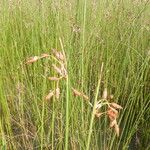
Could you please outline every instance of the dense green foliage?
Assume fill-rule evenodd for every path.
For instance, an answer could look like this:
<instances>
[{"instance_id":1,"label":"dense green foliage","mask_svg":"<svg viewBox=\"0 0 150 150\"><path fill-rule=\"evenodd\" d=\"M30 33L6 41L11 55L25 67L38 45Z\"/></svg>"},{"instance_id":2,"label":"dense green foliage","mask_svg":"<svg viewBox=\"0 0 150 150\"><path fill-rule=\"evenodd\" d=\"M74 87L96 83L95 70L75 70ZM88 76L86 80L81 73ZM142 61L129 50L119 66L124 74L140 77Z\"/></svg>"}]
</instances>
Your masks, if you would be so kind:
<instances>
[{"instance_id":1,"label":"dense green foliage","mask_svg":"<svg viewBox=\"0 0 150 150\"><path fill-rule=\"evenodd\" d=\"M127 0L122 1L118 0L113 1L109 0L72 0L68 1L62 0L24 0L20 1L18 0L11 1L1 0L0 3L0 103L0 149L17 150L39 149L43 150L47 149L89 150L126 150L135 146L142 150L150 149L149 145L150 125L150 108L149 110L150 102L150 48L149 44L150 30L150 25L148 12L150 9L149 1L144 0L140 1L136 0L135 1ZM119 112L120 137L117 137L113 130L109 126L109 121L107 117L93 118L91 107L80 97L74 97L71 90L71 86L87 94L90 98L90 102L94 105L94 101L100 99L104 88L108 88L108 93L114 95L113 101L121 105L124 109ZM67 58L68 79L60 82L61 96L59 100L55 99L49 101L45 101L45 97L50 90L56 87L55 82L47 79L50 76L56 75L52 67L55 59L42 59L32 64L25 64L26 59L32 56L38 56L44 53L51 54L51 48L55 48L61 51L64 50ZM101 73L102 63L104 65Z\"/></svg>"}]
</instances>

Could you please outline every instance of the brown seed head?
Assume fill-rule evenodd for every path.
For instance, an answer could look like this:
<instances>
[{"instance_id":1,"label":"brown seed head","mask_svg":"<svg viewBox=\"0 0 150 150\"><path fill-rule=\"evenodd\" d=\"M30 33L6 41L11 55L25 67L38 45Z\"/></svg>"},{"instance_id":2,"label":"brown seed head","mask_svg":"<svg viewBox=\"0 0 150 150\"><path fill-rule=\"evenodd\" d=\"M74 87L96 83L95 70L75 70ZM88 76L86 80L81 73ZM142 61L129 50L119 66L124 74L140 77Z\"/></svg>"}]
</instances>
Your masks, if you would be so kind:
<instances>
[{"instance_id":1,"label":"brown seed head","mask_svg":"<svg viewBox=\"0 0 150 150\"><path fill-rule=\"evenodd\" d=\"M117 123L116 119L115 119L110 122L110 126L111 128L114 127Z\"/></svg>"},{"instance_id":2,"label":"brown seed head","mask_svg":"<svg viewBox=\"0 0 150 150\"><path fill-rule=\"evenodd\" d=\"M58 88L56 88L55 93L56 98L59 99L60 95L60 89Z\"/></svg>"},{"instance_id":3,"label":"brown seed head","mask_svg":"<svg viewBox=\"0 0 150 150\"><path fill-rule=\"evenodd\" d=\"M50 100L53 96L54 95L54 91L49 90L51 91L49 93L45 98L46 100Z\"/></svg>"},{"instance_id":4,"label":"brown seed head","mask_svg":"<svg viewBox=\"0 0 150 150\"><path fill-rule=\"evenodd\" d=\"M117 118L118 117L118 113L115 109L115 111L111 109L110 108L107 112L107 114L109 117L111 121Z\"/></svg>"},{"instance_id":5,"label":"brown seed head","mask_svg":"<svg viewBox=\"0 0 150 150\"><path fill-rule=\"evenodd\" d=\"M96 106L96 108L97 110L101 108L102 106L102 104L101 103L97 103Z\"/></svg>"},{"instance_id":6,"label":"brown seed head","mask_svg":"<svg viewBox=\"0 0 150 150\"><path fill-rule=\"evenodd\" d=\"M41 58L37 56L33 56L35 57L31 57L27 60L26 64L30 64L35 62L39 59Z\"/></svg>"},{"instance_id":7,"label":"brown seed head","mask_svg":"<svg viewBox=\"0 0 150 150\"><path fill-rule=\"evenodd\" d=\"M86 100L89 100L89 97L86 95L82 93L82 97Z\"/></svg>"},{"instance_id":8,"label":"brown seed head","mask_svg":"<svg viewBox=\"0 0 150 150\"><path fill-rule=\"evenodd\" d=\"M48 77L49 80L54 81L58 81L62 78L54 77Z\"/></svg>"},{"instance_id":9,"label":"brown seed head","mask_svg":"<svg viewBox=\"0 0 150 150\"><path fill-rule=\"evenodd\" d=\"M103 114L101 111L100 113L98 109L95 109L94 112L95 116L98 118Z\"/></svg>"},{"instance_id":10,"label":"brown seed head","mask_svg":"<svg viewBox=\"0 0 150 150\"><path fill-rule=\"evenodd\" d=\"M67 71L64 64L62 62L61 65L61 73L64 74L62 75L66 77L67 75Z\"/></svg>"},{"instance_id":11,"label":"brown seed head","mask_svg":"<svg viewBox=\"0 0 150 150\"><path fill-rule=\"evenodd\" d=\"M76 96L81 96L82 94L82 93L73 88L72 89L75 97Z\"/></svg>"},{"instance_id":12,"label":"brown seed head","mask_svg":"<svg viewBox=\"0 0 150 150\"><path fill-rule=\"evenodd\" d=\"M52 64L53 67L56 72L62 76L63 76L62 70L59 68L54 64Z\"/></svg>"},{"instance_id":13,"label":"brown seed head","mask_svg":"<svg viewBox=\"0 0 150 150\"><path fill-rule=\"evenodd\" d=\"M114 103L110 103L110 106L114 107L116 109L123 109L121 106L116 103L112 102Z\"/></svg>"},{"instance_id":14,"label":"brown seed head","mask_svg":"<svg viewBox=\"0 0 150 150\"><path fill-rule=\"evenodd\" d=\"M52 51L57 60L59 60L64 61L65 59L65 58L62 52L55 50L57 49L52 49Z\"/></svg>"},{"instance_id":15,"label":"brown seed head","mask_svg":"<svg viewBox=\"0 0 150 150\"><path fill-rule=\"evenodd\" d=\"M51 56L49 54L43 53L42 55L41 53L41 58L45 58Z\"/></svg>"}]
</instances>

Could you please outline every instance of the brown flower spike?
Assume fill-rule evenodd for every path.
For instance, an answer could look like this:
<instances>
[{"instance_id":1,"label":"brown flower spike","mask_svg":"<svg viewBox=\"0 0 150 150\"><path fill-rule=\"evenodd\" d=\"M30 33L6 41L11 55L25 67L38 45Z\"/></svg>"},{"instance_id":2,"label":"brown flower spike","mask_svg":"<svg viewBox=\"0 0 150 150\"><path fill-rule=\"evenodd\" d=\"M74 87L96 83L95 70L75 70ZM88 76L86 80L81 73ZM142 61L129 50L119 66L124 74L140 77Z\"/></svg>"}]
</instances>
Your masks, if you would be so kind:
<instances>
[{"instance_id":1,"label":"brown flower spike","mask_svg":"<svg viewBox=\"0 0 150 150\"><path fill-rule=\"evenodd\" d=\"M59 99L60 95L60 89L58 88L56 88L55 93L56 99Z\"/></svg>"},{"instance_id":2,"label":"brown flower spike","mask_svg":"<svg viewBox=\"0 0 150 150\"><path fill-rule=\"evenodd\" d=\"M46 100L50 100L54 95L54 91L49 90L51 91L49 93L45 98Z\"/></svg>"},{"instance_id":3,"label":"brown flower spike","mask_svg":"<svg viewBox=\"0 0 150 150\"><path fill-rule=\"evenodd\" d=\"M30 64L35 62L41 58L37 56L33 56L35 57L30 57L26 62L26 64Z\"/></svg>"},{"instance_id":4,"label":"brown flower spike","mask_svg":"<svg viewBox=\"0 0 150 150\"><path fill-rule=\"evenodd\" d=\"M78 96L82 97L86 100L89 100L89 97L83 93L78 91L79 90L77 90L73 88L72 88L74 95L74 96Z\"/></svg>"},{"instance_id":5,"label":"brown flower spike","mask_svg":"<svg viewBox=\"0 0 150 150\"><path fill-rule=\"evenodd\" d=\"M108 105L110 105L108 109L107 114L110 120L110 127L113 128L113 126L115 131L117 135L118 137L119 135L120 130L118 124L117 123L118 111L115 109L123 109L121 106L116 103L111 103Z\"/></svg>"},{"instance_id":6,"label":"brown flower spike","mask_svg":"<svg viewBox=\"0 0 150 150\"><path fill-rule=\"evenodd\" d=\"M48 77L49 80L54 81L58 81L62 78L54 77Z\"/></svg>"},{"instance_id":7,"label":"brown flower spike","mask_svg":"<svg viewBox=\"0 0 150 150\"><path fill-rule=\"evenodd\" d=\"M62 52L55 50L57 49L52 49L52 51L54 55L57 60L64 61L65 59L65 58Z\"/></svg>"}]
</instances>

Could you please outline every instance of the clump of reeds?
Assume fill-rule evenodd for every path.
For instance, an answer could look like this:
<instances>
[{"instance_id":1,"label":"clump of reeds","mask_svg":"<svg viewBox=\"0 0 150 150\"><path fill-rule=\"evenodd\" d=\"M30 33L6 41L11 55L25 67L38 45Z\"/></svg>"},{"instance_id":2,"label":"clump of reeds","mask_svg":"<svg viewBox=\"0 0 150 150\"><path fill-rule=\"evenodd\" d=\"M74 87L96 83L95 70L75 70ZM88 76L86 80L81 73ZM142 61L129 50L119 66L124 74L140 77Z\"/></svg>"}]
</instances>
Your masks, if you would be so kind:
<instances>
[{"instance_id":1,"label":"clump of reeds","mask_svg":"<svg viewBox=\"0 0 150 150\"><path fill-rule=\"evenodd\" d=\"M113 95L108 95L107 88L104 88L103 94L100 100L96 102L96 105L92 104L90 101L90 97L85 94L84 92L80 92L80 91L72 87L72 91L74 95L74 96L78 96L82 98L84 100L93 108L94 108L94 113L95 117L99 118L100 117L103 115L107 115L110 121L110 128L114 128L114 129L118 137L119 135L119 126L117 122L117 118L119 117L119 112L117 111L123 108L115 102L111 102L108 100L113 99ZM52 66L57 75L58 76L48 77L48 80L57 82L56 83L56 88L52 90L50 90L48 94L45 97L46 100L50 100L51 99L55 96L56 99L59 99L61 91L60 90L60 81L66 79L68 76L66 65L66 58L64 53L55 49L52 49L52 55L46 54L41 54L41 56L36 56L32 57L27 60L26 64L30 64L35 62L39 60L40 59L50 57L50 56L57 61L57 64L52 64ZM104 106L106 107L105 111L102 111L102 107Z\"/></svg>"}]
</instances>

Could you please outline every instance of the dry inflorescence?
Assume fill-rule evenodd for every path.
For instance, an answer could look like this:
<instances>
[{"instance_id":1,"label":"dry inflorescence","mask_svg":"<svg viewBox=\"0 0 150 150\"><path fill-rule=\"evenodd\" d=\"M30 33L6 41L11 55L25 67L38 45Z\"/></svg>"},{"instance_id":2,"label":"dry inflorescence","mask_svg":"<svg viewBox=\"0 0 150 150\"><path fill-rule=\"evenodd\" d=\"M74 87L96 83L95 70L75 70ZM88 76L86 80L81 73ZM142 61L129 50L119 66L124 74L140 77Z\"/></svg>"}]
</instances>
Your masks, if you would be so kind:
<instances>
[{"instance_id":1,"label":"dry inflorescence","mask_svg":"<svg viewBox=\"0 0 150 150\"><path fill-rule=\"evenodd\" d=\"M55 71L58 75L60 77L53 76L55 77L49 77L47 78L51 81L55 81L57 86L56 89L55 88L52 92L51 90L50 93L48 95L51 93L53 93L53 96L49 98L48 96L48 99L46 95L46 100L48 100L52 98L54 96L57 98L55 99L59 99L60 97L60 88L59 86L60 80L68 78L67 77L67 73L66 64L66 60L65 56L62 52L55 50L57 49L52 49L53 55L54 58L59 62L59 66L56 66L56 64L52 64L53 67Z\"/></svg>"},{"instance_id":2,"label":"dry inflorescence","mask_svg":"<svg viewBox=\"0 0 150 150\"><path fill-rule=\"evenodd\" d=\"M102 99L103 100L98 101L96 105L95 112L96 117L98 117L98 119L101 115L106 114L108 117L110 121L110 126L112 129L113 127L115 131L117 135L118 137L119 135L119 126L117 122L117 117L118 119L119 114L118 110L120 109L124 109L121 106L114 102L109 102L108 98L111 98L112 100L113 96L112 95L108 96L107 88L105 88L103 92ZM106 106L107 107L105 112L101 112L100 110L102 106Z\"/></svg>"},{"instance_id":3,"label":"dry inflorescence","mask_svg":"<svg viewBox=\"0 0 150 150\"><path fill-rule=\"evenodd\" d=\"M117 122L117 117L118 119L119 114L118 110L120 109L124 109L121 106L114 102L109 103L109 98L112 99L113 99L113 95L108 96L107 88L105 88L103 92L102 99L95 103L97 104L94 106L90 103L89 99L90 98L83 93L84 92L79 92L79 91L73 88L72 88L74 95L74 96L78 96L83 98L83 99L87 100L89 105L94 108L94 115L98 118L105 114L106 115L107 115L110 121L110 126L112 129L113 127L116 133L118 137L119 136L119 132L120 132L119 126ZM102 112L101 109L103 106L107 106L106 111Z\"/></svg>"},{"instance_id":4,"label":"dry inflorescence","mask_svg":"<svg viewBox=\"0 0 150 150\"><path fill-rule=\"evenodd\" d=\"M123 109L121 106L114 102L109 102L110 98L111 100L113 99L113 95L108 95L107 88L104 88L103 95L102 93L102 98L93 105L90 101L90 100L89 96L88 96L82 92L81 92L74 88L72 88L72 91L75 97L76 96L80 97L88 103L94 110L94 115L98 118L105 114L106 115L107 115L110 121L110 128L114 128L114 129L118 137L119 135L119 126L117 122L117 117L118 119L119 114L118 110ZM60 98L61 91L60 90L60 84L59 86L60 81L66 79L68 76L66 64L67 64L65 54L62 52L55 49L52 49L52 59L53 57L58 62L56 66L56 64L52 64L52 66L57 75L58 76L48 77L48 80L56 82L56 86L57 85L55 89L49 91L49 92L45 98L46 100L50 100L55 96L56 100ZM26 64L31 64L39 60L40 59L50 57L51 55L47 54L43 53L45 54L41 54L41 56L36 56L29 58L26 62ZM102 107L105 106L105 110L107 111L102 111Z\"/></svg>"},{"instance_id":5,"label":"dry inflorescence","mask_svg":"<svg viewBox=\"0 0 150 150\"><path fill-rule=\"evenodd\" d=\"M41 54L41 56L37 56L29 57L31 58L27 59L26 64L31 64L39 60L39 59L46 58L50 56L51 55L47 54L43 53L45 54Z\"/></svg>"},{"instance_id":6,"label":"dry inflorescence","mask_svg":"<svg viewBox=\"0 0 150 150\"><path fill-rule=\"evenodd\" d=\"M55 76L51 77L48 77L48 80L53 81L55 81L57 86L56 85L56 89L50 90L46 97L45 98L46 100L50 100L51 99L55 96L57 100L58 99L60 98L60 88L59 86L60 80L68 78L67 77L66 61L65 54L64 56L63 52L55 50L57 49L52 49L53 56L52 58L56 59L59 64L59 66L55 65L57 64L52 64L54 70L58 75L60 77ZM51 55L44 53L45 54L41 54L41 56L37 56L31 57L26 61L26 64L31 64L38 61L39 60L43 58L47 58L51 56Z\"/></svg>"}]
</instances>

